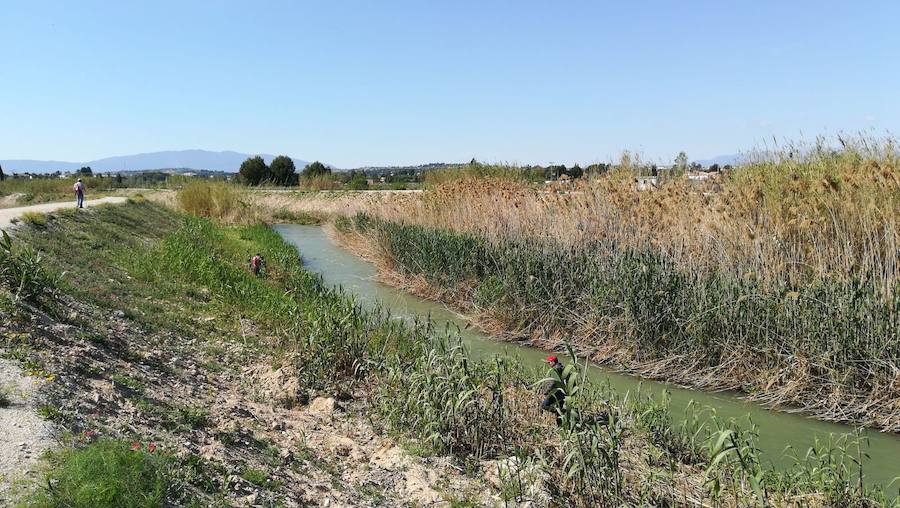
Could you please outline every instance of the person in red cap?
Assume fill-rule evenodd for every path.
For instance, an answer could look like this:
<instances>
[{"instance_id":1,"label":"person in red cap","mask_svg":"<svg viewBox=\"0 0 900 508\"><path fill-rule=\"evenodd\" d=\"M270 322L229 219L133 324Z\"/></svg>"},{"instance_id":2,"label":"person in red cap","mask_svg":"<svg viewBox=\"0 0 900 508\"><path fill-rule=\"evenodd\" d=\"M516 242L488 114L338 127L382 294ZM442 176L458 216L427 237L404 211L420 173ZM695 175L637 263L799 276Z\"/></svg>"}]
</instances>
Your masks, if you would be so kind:
<instances>
[{"instance_id":1,"label":"person in red cap","mask_svg":"<svg viewBox=\"0 0 900 508\"><path fill-rule=\"evenodd\" d=\"M555 355L548 355L546 359L547 363L554 371L548 376L550 380L547 384L544 390L544 398L540 406L542 410L555 413L557 425L561 425L565 398L567 381L564 375L564 366Z\"/></svg>"}]
</instances>

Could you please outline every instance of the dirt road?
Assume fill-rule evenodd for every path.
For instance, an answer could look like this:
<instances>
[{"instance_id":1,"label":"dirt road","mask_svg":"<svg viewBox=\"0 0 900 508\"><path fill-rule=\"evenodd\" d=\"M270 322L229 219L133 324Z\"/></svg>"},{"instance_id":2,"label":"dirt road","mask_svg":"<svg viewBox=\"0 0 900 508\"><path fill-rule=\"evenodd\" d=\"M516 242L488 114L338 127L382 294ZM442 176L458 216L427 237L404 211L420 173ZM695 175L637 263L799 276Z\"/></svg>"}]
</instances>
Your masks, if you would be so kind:
<instances>
[{"instance_id":1,"label":"dirt road","mask_svg":"<svg viewBox=\"0 0 900 508\"><path fill-rule=\"evenodd\" d=\"M66 202L55 202L29 206L0 209L0 229L4 229L9 228L12 224L12 220L21 217L22 214L29 212L48 213L60 209L74 207L74 203L71 200ZM89 200L84 201L84 207L89 207L107 203L124 203L128 198L120 197L106 197L101 199Z\"/></svg>"}]
</instances>

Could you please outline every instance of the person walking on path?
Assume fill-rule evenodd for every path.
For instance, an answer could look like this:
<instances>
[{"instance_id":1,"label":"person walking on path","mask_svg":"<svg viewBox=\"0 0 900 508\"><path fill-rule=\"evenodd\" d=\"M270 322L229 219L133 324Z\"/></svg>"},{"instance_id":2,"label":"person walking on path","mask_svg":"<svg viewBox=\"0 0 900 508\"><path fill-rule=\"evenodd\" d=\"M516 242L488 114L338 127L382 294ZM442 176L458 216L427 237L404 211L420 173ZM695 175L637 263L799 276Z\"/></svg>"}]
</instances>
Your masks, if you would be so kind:
<instances>
[{"instance_id":1,"label":"person walking on path","mask_svg":"<svg viewBox=\"0 0 900 508\"><path fill-rule=\"evenodd\" d=\"M557 425L561 425L564 406L567 390L567 380L564 371L564 366L555 355L549 355L546 360L552 371L544 390L544 398L540 406L541 410L555 413Z\"/></svg>"},{"instance_id":2,"label":"person walking on path","mask_svg":"<svg viewBox=\"0 0 900 508\"><path fill-rule=\"evenodd\" d=\"M84 193L85 187L81 179L79 178L74 185L73 188L76 198L77 208L83 208L84 197Z\"/></svg>"},{"instance_id":3,"label":"person walking on path","mask_svg":"<svg viewBox=\"0 0 900 508\"><path fill-rule=\"evenodd\" d=\"M257 254L251 258L250 262L250 266L252 271L256 276L260 276L260 275L264 261L263 257L259 254Z\"/></svg>"}]
</instances>

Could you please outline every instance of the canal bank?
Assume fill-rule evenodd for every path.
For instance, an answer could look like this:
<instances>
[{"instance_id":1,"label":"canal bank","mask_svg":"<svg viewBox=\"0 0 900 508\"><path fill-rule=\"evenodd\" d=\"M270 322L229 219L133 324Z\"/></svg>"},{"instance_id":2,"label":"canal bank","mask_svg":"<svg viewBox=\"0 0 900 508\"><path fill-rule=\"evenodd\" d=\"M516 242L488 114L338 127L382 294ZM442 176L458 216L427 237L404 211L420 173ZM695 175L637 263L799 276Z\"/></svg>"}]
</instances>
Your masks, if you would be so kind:
<instances>
[{"instance_id":1,"label":"canal bank","mask_svg":"<svg viewBox=\"0 0 900 508\"><path fill-rule=\"evenodd\" d=\"M476 355L513 354L525 361L539 365L546 353L539 350L493 339L471 327L467 329L465 320L439 303L425 300L378 282L375 266L333 244L319 226L280 225L275 227L284 239L300 250L306 268L321 275L327 283L341 286L363 305L380 305L397 317L410 320L430 318L438 327L449 326L460 327L461 335ZM730 393L706 393L619 374L600 368L592 368L589 374L594 381L608 384L620 394L638 391L659 395L669 392L672 417L677 420L683 416L690 405L712 408L720 418L749 419L757 426L760 435L758 442L764 460L778 467L793 464L792 454L802 456L817 440L826 441L853 432L853 427L816 420L789 412L768 410ZM864 435L868 445L862 449L863 472L867 483L881 486L896 495L897 483L888 490L888 486L900 473L900 437L866 430Z\"/></svg>"}]
</instances>

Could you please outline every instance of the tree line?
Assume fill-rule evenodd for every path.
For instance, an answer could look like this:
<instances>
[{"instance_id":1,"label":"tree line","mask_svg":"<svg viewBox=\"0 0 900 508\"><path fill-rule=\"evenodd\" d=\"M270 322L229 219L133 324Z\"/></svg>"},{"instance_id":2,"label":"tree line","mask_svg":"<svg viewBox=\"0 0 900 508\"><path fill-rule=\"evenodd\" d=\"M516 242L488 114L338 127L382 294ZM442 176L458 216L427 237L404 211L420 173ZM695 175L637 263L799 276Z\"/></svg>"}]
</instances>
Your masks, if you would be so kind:
<instances>
[{"instance_id":1,"label":"tree line","mask_svg":"<svg viewBox=\"0 0 900 508\"><path fill-rule=\"evenodd\" d=\"M298 176L295 165L291 157L280 155L273 159L271 163L267 165L261 156L250 157L241 164L239 171L239 179L244 185L256 186L264 184L287 186L297 185L300 179L308 179L331 174L331 168L318 161L307 164Z\"/></svg>"}]
</instances>

